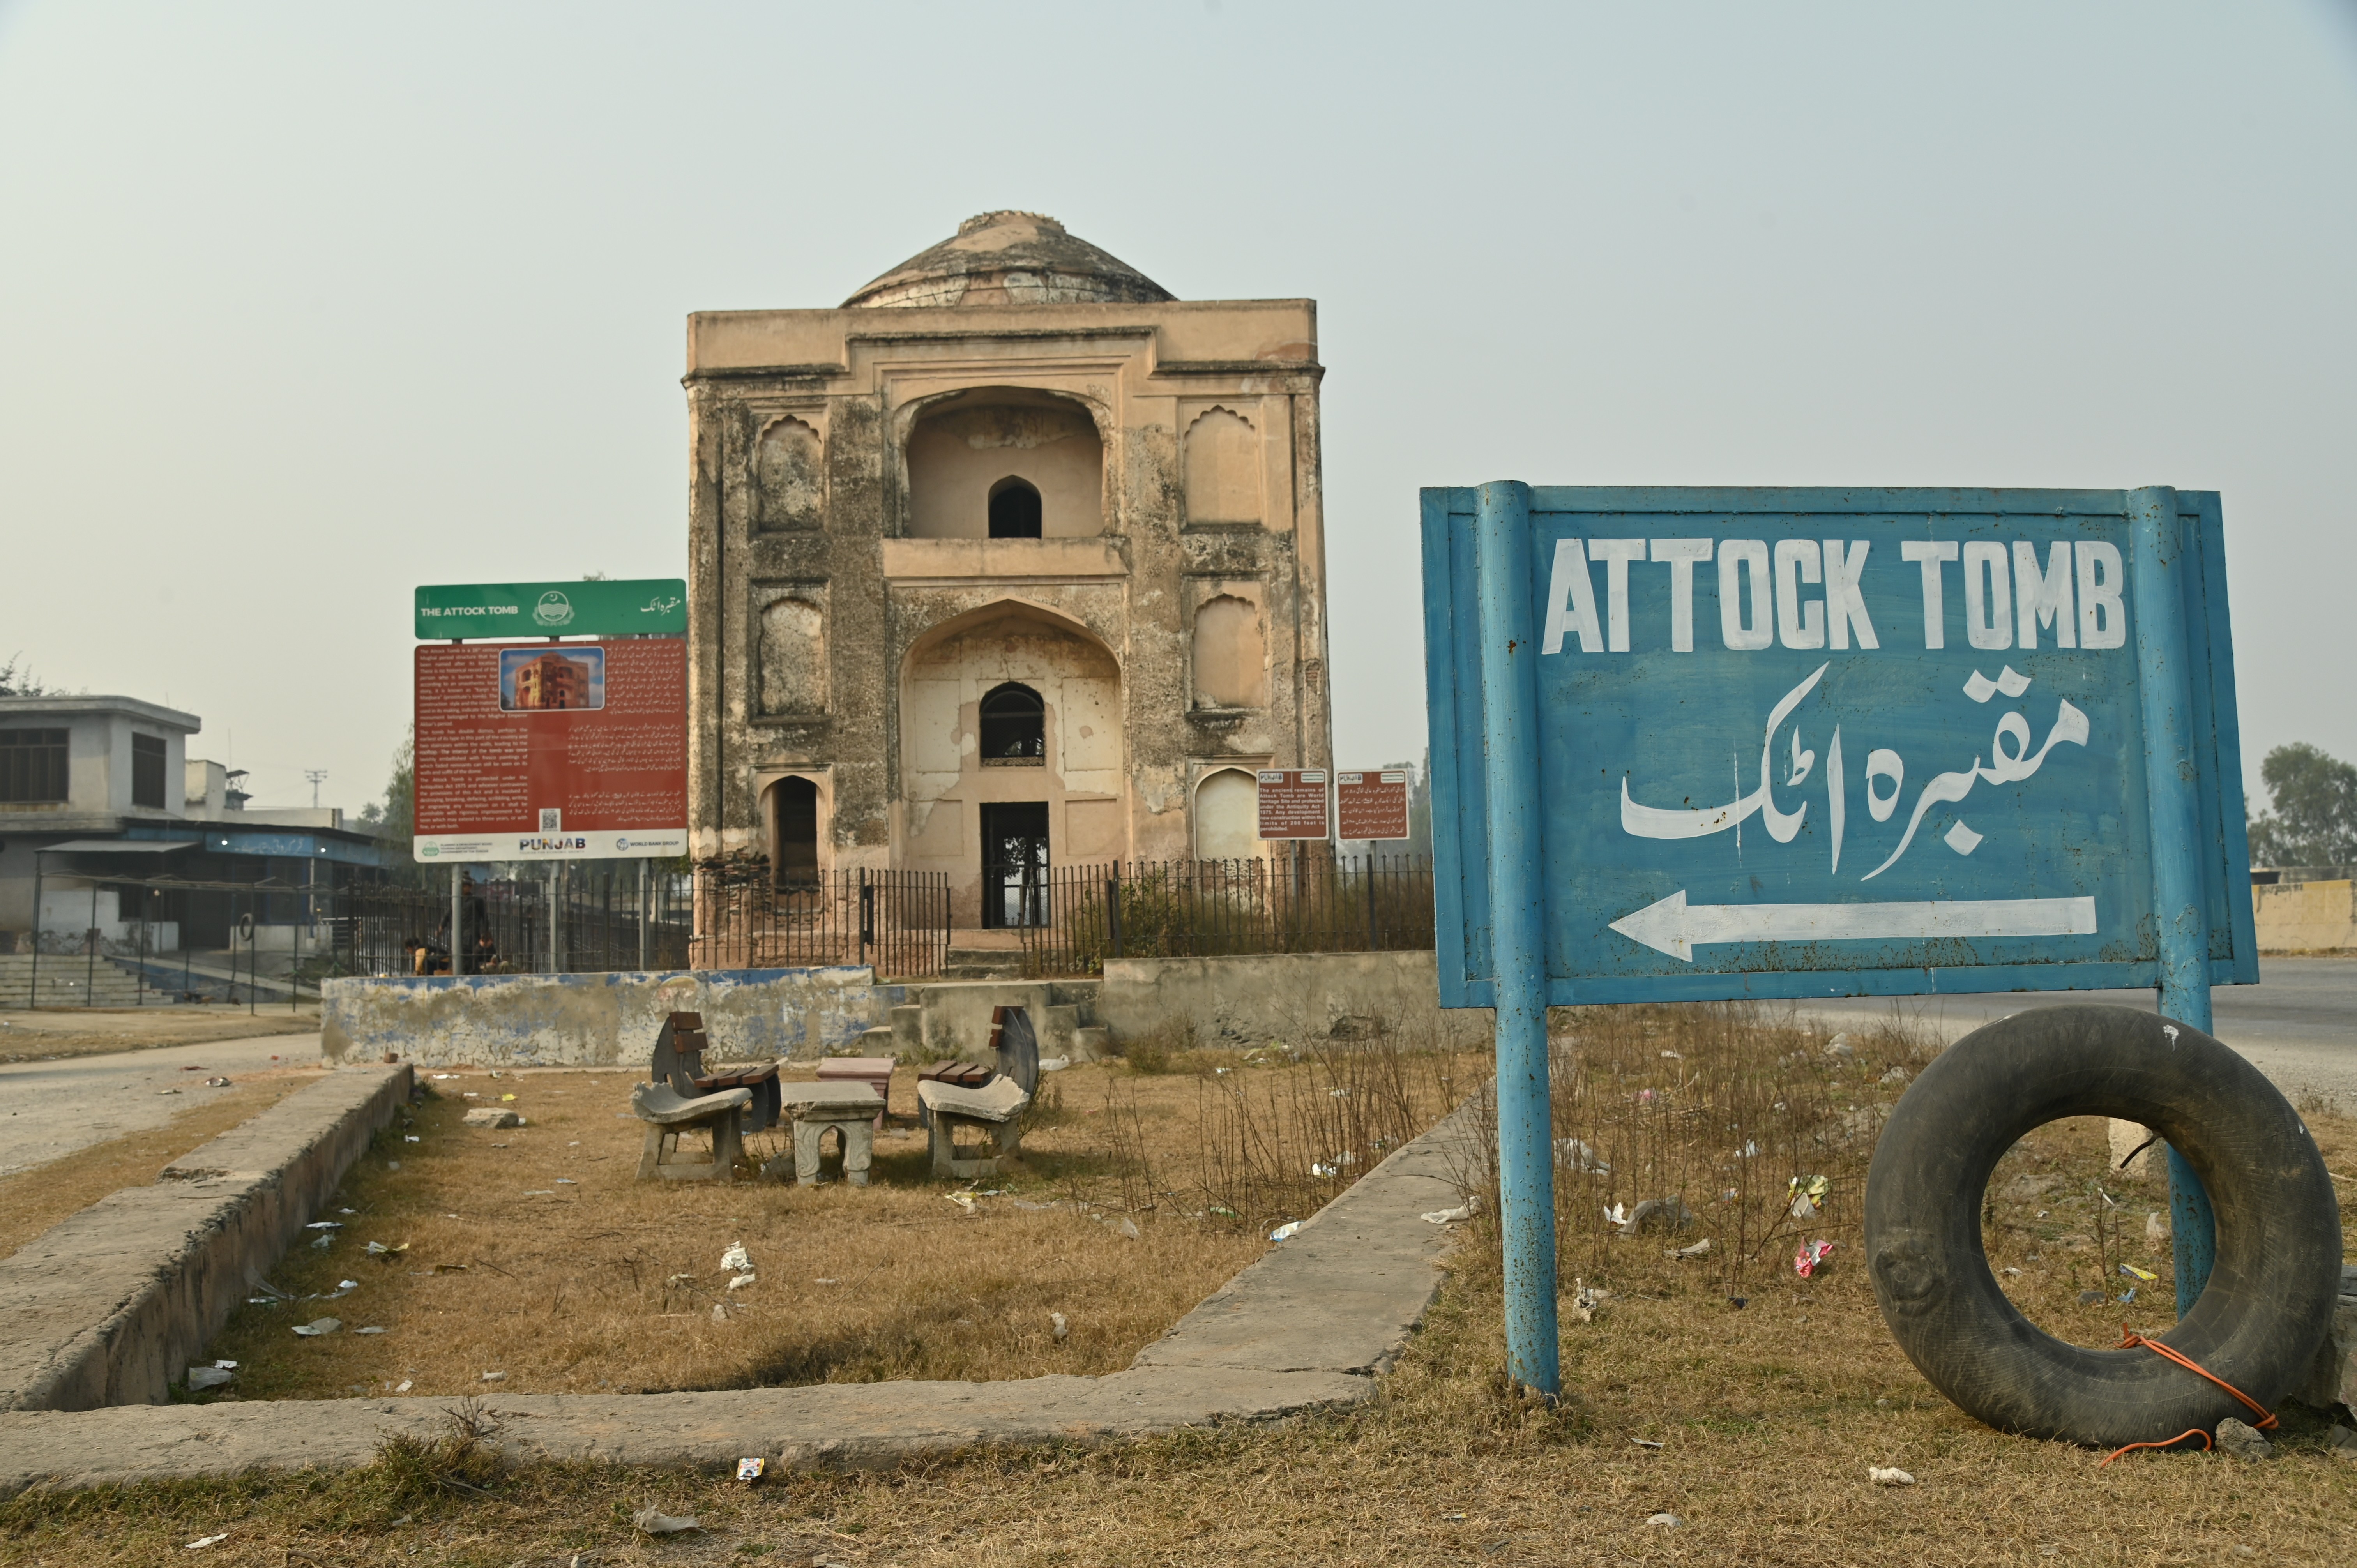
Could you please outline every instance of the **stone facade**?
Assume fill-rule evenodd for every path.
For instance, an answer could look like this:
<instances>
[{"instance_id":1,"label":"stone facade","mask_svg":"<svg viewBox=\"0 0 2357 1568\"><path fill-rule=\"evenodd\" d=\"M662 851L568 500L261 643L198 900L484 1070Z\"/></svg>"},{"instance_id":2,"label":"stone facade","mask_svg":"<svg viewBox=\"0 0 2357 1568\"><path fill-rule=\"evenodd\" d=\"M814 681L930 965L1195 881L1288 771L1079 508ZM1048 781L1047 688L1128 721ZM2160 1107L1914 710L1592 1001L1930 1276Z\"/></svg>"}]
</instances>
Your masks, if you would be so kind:
<instances>
[{"instance_id":1,"label":"stone facade","mask_svg":"<svg viewBox=\"0 0 2357 1568\"><path fill-rule=\"evenodd\" d=\"M691 414L691 821L695 854L767 854L774 866L794 859L780 834L807 833L813 789L817 868L893 867L951 872L957 926L982 924L984 808L1043 811L1049 860L1058 865L1252 852L1250 769L1330 766L1315 311L1309 300L1186 302L1036 215L993 212L831 309L702 313L690 317L687 386ZM1037 713L1038 739L1020 755L988 755L981 708Z\"/></svg>"}]
</instances>

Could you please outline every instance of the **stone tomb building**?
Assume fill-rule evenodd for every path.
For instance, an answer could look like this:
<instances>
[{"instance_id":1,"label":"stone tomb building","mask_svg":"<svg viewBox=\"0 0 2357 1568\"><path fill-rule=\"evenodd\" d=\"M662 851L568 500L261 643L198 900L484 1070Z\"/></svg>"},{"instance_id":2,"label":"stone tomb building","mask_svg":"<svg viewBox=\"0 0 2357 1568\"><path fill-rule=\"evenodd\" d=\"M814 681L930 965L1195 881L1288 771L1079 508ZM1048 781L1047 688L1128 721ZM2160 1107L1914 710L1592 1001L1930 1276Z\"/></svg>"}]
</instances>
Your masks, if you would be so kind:
<instances>
[{"instance_id":1,"label":"stone tomb building","mask_svg":"<svg viewBox=\"0 0 2357 1568\"><path fill-rule=\"evenodd\" d=\"M841 308L703 313L691 317L691 820L696 855L765 854L780 884L860 865L950 873L956 927L1017 925L1036 918L1017 893L1024 866L1256 854L1254 768L1330 766L1315 308L1311 300L1186 302L1043 216L993 211L858 291Z\"/></svg>"}]
</instances>

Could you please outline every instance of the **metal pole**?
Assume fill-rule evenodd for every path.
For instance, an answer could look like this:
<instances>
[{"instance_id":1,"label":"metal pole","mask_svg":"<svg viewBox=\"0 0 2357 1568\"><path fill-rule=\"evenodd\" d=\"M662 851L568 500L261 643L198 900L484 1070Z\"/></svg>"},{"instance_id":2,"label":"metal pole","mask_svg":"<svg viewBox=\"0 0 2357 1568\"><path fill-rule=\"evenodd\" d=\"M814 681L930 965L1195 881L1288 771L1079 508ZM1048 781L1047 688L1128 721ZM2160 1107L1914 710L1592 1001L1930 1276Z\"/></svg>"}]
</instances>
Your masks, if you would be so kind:
<instances>
[{"instance_id":1,"label":"metal pole","mask_svg":"<svg viewBox=\"0 0 2357 1568\"><path fill-rule=\"evenodd\" d=\"M1518 481L1483 485L1478 493L1476 553L1487 807L1487 869L1491 908L1508 1374L1522 1386L1552 1398L1560 1392L1545 974L1543 955L1545 891L1542 876L1543 829L1538 805L1536 644L1532 636L1530 487Z\"/></svg>"},{"instance_id":2,"label":"metal pole","mask_svg":"<svg viewBox=\"0 0 2357 1568\"><path fill-rule=\"evenodd\" d=\"M85 998L85 1007L93 1005L95 957L98 943L96 914L100 889L94 879L91 887L91 908L88 929L85 934L87 966Z\"/></svg>"},{"instance_id":3,"label":"metal pole","mask_svg":"<svg viewBox=\"0 0 2357 1568\"><path fill-rule=\"evenodd\" d=\"M2212 1031L2206 897L2202 886L2199 807L2194 783L2193 729L2185 591L2190 552L2172 487L2151 487L2129 494L2130 576L2145 749L2159 964L2158 1011L2207 1035ZM2215 1258L2215 1219L2199 1176L2172 1144L2168 1155L2177 1300L2179 1317L2189 1312L2209 1280Z\"/></svg>"},{"instance_id":4,"label":"metal pole","mask_svg":"<svg viewBox=\"0 0 2357 1568\"><path fill-rule=\"evenodd\" d=\"M34 854L36 868L34 910L32 925L32 961L27 1004L28 1011L38 1006L38 961L40 953L41 918L41 886L43 876L41 856L44 852L37 849Z\"/></svg>"},{"instance_id":5,"label":"metal pole","mask_svg":"<svg viewBox=\"0 0 2357 1568\"><path fill-rule=\"evenodd\" d=\"M267 895L256 894L255 917L249 925L249 1016L258 1015L258 948L259 937L264 922L260 917L267 915Z\"/></svg>"},{"instance_id":6,"label":"metal pole","mask_svg":"<svg viewBox=\"0 0 2357 1568\"><path fill-rule=\"evenodd\" d=\"M649 862L642 856L637 862L639 918L637 939L639 970L643 972L650 969L651 884L648 872Z\"/></svg>"},{"instance_id":7,"label":"metal pole","mask_svg":"<svg viewBox=\"0 0 2357 1568\"><path fill-rule=\"evenodd\" d=\"M454 980L464 973L464 903L463 897L464 876L463 866L455 863L450 865L450 958L449 972Z\"/></svg>"},{"instance_id":8,"label":"metal pole","mask_svg":"<svg viewBox=\"0 0 2357 1568\"><path fill-rule=\"evenodd\" d=\"M305 900L296 911L297 917L291 929L290 940L289 1003L290 1015L297 1010L302 932L311 917L312 901L309 887L316 885L316 857L307 867L307 892Z\"/></svg>"},{"instance_id":9,"label":"metal pole","mask_svg":"<svg viewBox=\"0 0 2357 1568\"><path fill-rule=\"evenodd\" d=\"M145 900L155 896L152 890L143 888L136 940L138 986L137 1005L144 1008L146 946L145 941L147 907Z\"/></svg>"}]
</instances>

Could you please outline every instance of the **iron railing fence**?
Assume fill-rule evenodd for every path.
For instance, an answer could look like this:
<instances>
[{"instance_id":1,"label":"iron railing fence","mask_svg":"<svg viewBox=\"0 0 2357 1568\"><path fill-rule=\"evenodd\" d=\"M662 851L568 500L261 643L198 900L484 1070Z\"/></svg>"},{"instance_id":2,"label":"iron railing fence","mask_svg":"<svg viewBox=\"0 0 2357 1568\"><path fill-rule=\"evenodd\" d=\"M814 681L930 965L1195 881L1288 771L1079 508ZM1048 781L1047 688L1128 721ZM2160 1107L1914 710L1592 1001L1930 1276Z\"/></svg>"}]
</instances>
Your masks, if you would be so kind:
<instances>
[{"instance_id":1,"label":"iron railing fence","mask_svg":"<svg viewBox=\"0 0 2357 1568\"><path fill-rule=\"evenodd\" d=\"M317 996L321 981L342 976L437 975L450 973L451 878L461 867L421 867L423 886L107 876L99 879L140 917L124 923L130 937L104 936L95 928L71 955L36 949L25 965L27 997L39 990L44 972L94 973L101 958L134 972L144 993L224 999ZM518 876L467 880L461 900L462 972L499 974L683 968L690 960L694 889L691 875L644 862L570 863L555 873L531 867ZM176 946L162 939L177 928Z\"/></svg>"},{"instance_id":2,"label":"iron railing fence","mask_svg":"<svg viewBox=\"0 0 2357 1568\"><path fill-rule=\"evenodd\" d=\"M490 974L620 972L686 968L692 940L693 891L690 876L634 861L566 863L559 874L469 880L462 897L462 972ZM319 959L325 974L447 974L451 906L448 871L439 868L425 888L378 886L351 890L325 907L329 930Z\"/></svg>"},{"instance_id":3,"label":"iron railing fence","mask_svg":"<svg viewBox=\"0 0 2357 1568\"><path fill-rule=\"evenodd\" d=\"M1045 875L1042 923L1022 929L1028 972L1036 976L1100 974L1106 958L1220 956L1295 952L1431 950L1436 942L1432 865L1426 855L1339 854L1325 845L1303 844L1271 858L1116 863L1050 868Z\"/></svg>"},{"instance_id":4,"label":"iron railing fence","mask_svg":"<svg viewBox=\"0 0 2357 1568\"><path fill-rule=\"evenodd\" d=\"M948 874L902 870L855 869L802 875L789 886L779 886L765 858L705 863L694 873L694 933L689 962L695 969L778 968L842 965L871 966L883 978L913 978L941 973L950 940L951 892Z\"/></svg>"}]
</instances>

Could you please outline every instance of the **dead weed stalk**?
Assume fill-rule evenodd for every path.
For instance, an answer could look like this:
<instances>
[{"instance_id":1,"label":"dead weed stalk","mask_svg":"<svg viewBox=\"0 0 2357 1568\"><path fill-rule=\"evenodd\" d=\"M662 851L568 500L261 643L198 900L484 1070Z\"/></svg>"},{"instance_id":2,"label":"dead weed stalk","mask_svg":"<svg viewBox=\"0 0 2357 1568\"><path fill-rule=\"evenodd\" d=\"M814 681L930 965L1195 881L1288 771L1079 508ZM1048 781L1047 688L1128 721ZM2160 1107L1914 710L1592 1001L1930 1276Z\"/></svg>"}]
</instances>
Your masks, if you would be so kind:
<instances>
[{"instance_id":1,"label":"dead weed stalk","mask_svg":"<svg viewBox=\"0 0 2357 1568\"><path fill-rule=\"evenodd\" d=\"M1823 1240L1853 1258L1860 1237L1863 1184L1876 1133L1911 1072L1939 1048L1938 1038L1897 1014L1873 1026L1837 1034L1783 1009L1744 1004L1563 1008L1550 1014L1550 1066L1558 1263L1565 1281L1644 1291L1676 1275L1742 1297L1790 1267L1803 1245ZM1481 1182L1494 1199L1497 1182L1494 1103L1484 1098Z\"/></svg>"}]
</instances>

